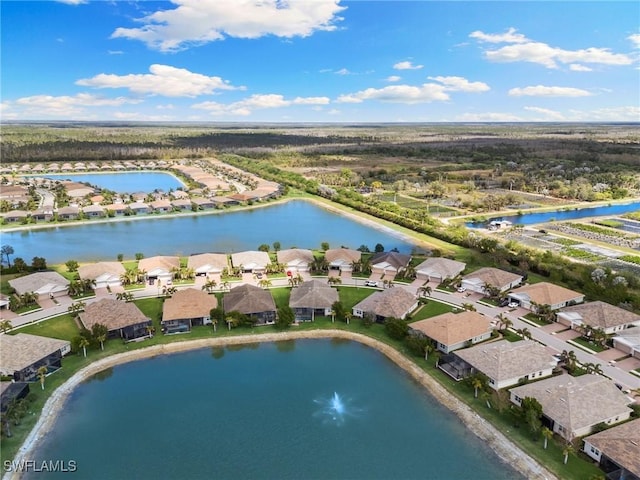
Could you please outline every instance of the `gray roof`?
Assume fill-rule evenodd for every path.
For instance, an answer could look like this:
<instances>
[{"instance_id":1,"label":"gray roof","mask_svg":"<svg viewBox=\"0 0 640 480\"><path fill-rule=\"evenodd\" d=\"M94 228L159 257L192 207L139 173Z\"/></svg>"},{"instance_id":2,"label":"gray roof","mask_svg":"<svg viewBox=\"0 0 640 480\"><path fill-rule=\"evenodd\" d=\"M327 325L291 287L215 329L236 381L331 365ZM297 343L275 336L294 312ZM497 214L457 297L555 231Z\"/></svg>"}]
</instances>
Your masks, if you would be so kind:
<instances>
[{"instance_id":1,"label":"gray roof","mask_svg":"<svg viewBox=\"0 0 640 480\"><path fill-rule=\"evenodd\" d=\"M455 354L471 365L477 370L498 382L510 379L523 377L532 373L548 369L557 365L557 361L546 349L543 345L531 340L523 340L515 342L510 342L505 339L487 344L483 344L457 351Z\"/></svg>"},{"instance_id":2,"label":"gray roof","mask_svg":"<svg viewBox=\"0 0 640 480\"><path fill-rule=\"evenodd\" d=\"M541 282L536 284L526 285L518 288L509 293L509 296L519 299L525 299L534 302L539 305L552 305L584 298L584 294L547 282Z\"/></svg>"},{"instance_id":3,"label":"gray roof","mask_svg":"<svg viewBox=\"0 0 640 480\"><path fill-rule=\"evenodd\" d=\"M139 261L138 266L139 270L149 272L155 269L162 269L167 271L171 271L172 269L180 267L180 261L179 257L175 256L153 256L155 257L144 258Z\"/></svg>"},{"instance_id":4,"label":"gray roof","mask_svg":"<svg viewBox=\"0 0 640 480\"><path fill-rule=\"evenodd\" d=\"M146 322L150 320L141 311L135 304L109 298L105 298L89 304L85 307L85 311L80 313L79 317L82 323L90 331L94 324L101 324L107 327L109 331L117 330L121 328Z\"/></svg>"},{"instance_id":5,"label":"gray roof","mask_svg":"<svg viewBox=\"0 0 640 480\"><path fill-rule=\"evenodd\" d=\"M627 405L632 401L618 389L611 380L599 375L584 375L577 377L573 377L567 374L542 380L510 389L511 393L521 398L530 397L535 398L542 406L545 415L572 432L597 424L615 416L628 414L631 410Z\"/></svg>"},{"instance_id":6,"label":"gray roof","mask_svg":"<svg viewBox=\"0 0 640 480\"><path fill-rule=\"evenodd\" d=\"M302 262L309 264L314 261L314 257L311 250L294 248L290 249L281 250L277 252L277 259L279 263L286 264L297 261Z\"/></svg>"},{"instance_id":7,"label":"gray roof","mask_svg":"<svg viewBox=\"0 0 640 480\"><path fill-rule=\"evenodd\" d=\"M311 308L315 309L326 308L330 308L339 298L338 291L330 286L325 282L317 280L312 280L303 283L291 290L289 306L293 308Z\"/></svg>"},{"instance_id":8,"label":"gray roof","mask_svg":"<svg viewBox=\"0 0 640 480\"><path fill-rule=\"evenodd\" d=\"M613 427L585 438L585 440L595 447L621 467L624 468L637 477L640 477L640 418L617 426Z\"/></svg>"},{"instance_id":9,"label":"gray roof","mask_svg":"<svg viewBox=\"0 0 640 480\"><path fill-rule=\"evenodd\" d=\"M584 324L597 328L602 328L604 329L634 323L640 324L640 315L628 310L600 301L596 301L563 308L558 315L560 316L564 313L570 313L570 319L580 319Z\"/></svg>"},{"instance_id":10,"label":"gray roof","mask_svg":"<svg viewBox=\"0 0 640 480\"><path fill-rule=\"evenodd\" d=\"M415 267L416 273L420 273L424 275L435 276L443 278L452 278L456 276L464 270L466 266L465 263L442 257L433 257L426 260L417 266Z\"/></svg>"},{"instance_id":11,"label":"gray roof","mask_svg":"<svg viewBox=\"0 0 640 480\"><path fill-rule=\"evenodd\" d=\"M402 287L394 287L382 291L378 291L363 300L354 306L354 309L386 318L389 317L401 318L408 314L417 301L415 294Z\"/></svg>"},{"instance_id":12,"label":"gray roof","mask_svg":"<svg viewBox=\"0 0 640 480\"><path fill-rule=\"evenodd\" d=\"M382 252L373 255L370 260L370 264L373 266L384 263L387 263L397 270L406 267L412 258L408 255L395 252Z\"/></svg>"},{"instance_id":13,"label":"gray roof","mask_svg":"<svg viewBox=\"0 0 640 480\"><path fill-rule=\"evenodd\" d=\"M71 282L57 272L49 271L39 272L9 280L9 284L15 289L17 293L21 295L28 292L38 292L42 294L46 294L50 292L57 292L65 289Z\"/></svg>"},{"instance_id":14,"label":"gray roof","mask_svg":"<svg viewBox=\"0 0 640 480\"><path fill-rule=\"evenodd\" d=\"M5 375L12 375L16 371L20 371L47 356L70 345L69 341L22 333L14 335L4 334L0 335L0 372Z\"/></svg>"},{"instance_id":15,"label":"gray roof","mask_svg":"<svg viewBox=\"0 0 640 480\"><path fill-rule=\"evenodd\" d=\"M269 311L276 311L276 305L270 292L261 288L249 284L245 284L234 288L223 296L223 308L225 312L236 311L245 314L259 313Z\"/></svg>"}]
</instances>

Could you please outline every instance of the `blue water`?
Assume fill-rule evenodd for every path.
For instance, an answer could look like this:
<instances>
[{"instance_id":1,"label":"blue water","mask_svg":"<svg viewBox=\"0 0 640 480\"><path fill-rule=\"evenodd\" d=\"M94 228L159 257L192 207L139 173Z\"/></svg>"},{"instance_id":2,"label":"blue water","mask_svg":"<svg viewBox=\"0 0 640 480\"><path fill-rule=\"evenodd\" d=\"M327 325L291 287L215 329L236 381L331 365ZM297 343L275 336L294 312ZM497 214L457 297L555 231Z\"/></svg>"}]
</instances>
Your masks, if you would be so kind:
<instances>
[{"instance_id":1,"label":"blue water","mask_svg":"<svg viewBox=\"0 0 640 480\"><path fill-rule=\"evenodd\" d=\"M537 213L525 213L521 215L517 215L500 217L493 217L485 222L469 222L464 225L470 228L480 228L484 227L492 220L507 220L514 224L529 225L543 223L551 221L557 221L572 220L590 217L612 215L618 215L640 210L640 201L636 201L628 204L622 204L566 210L560 210L551 212Z\"/></svg>"},{"instance_id":2,"label":"blue water","mask_svg":"<svg viewBox=\"0 0 640 480\"><path fill-rule=\"evenodd\" d=\"M113 368L112 374L84 383L73 392L55 426L34 455L36 462L43 459L76 460L78 470L72 477L78 479L390 479L443 479L510 480L523 478L506 465L458 420L381 353L353 342L322 340L299 340L294 342L266 343L244 348L206 349L138 361ZM338 395L343 420L337 422L330 407ZM37 474L30 477L40 479L56 475Z\"/></svg>"},{"instance_id":3,"label":"blue water","mask_svg":"<svg viewBox=\"0 0 640 480\"><path fill-rule=\"evenodd\" d=\"M271 245L278 240L283 248L319 248L322 242L328 242L331 248L345 247L356 248L365 243L372 251L378 242L388 250L395 248L404 253L412 252L412 245L400 238L328 211L306 201L293 201L262 208L218 214L167 218L155 216L148 219L99 223L2 233L2 244L12 245L15 252L14 257L20 257L29 263L34 256L42 256L51 264L65 262L71 259L83 261L115 260L120 252L127 258L134 258L135 253L140 252L147 257L155 255L186 255L205 252L220 252L231 253L246 250L254 250L264 243Z\"/></svg>"},{"instance_id":4,"label":"blue water","mask_svg":"<svg viewBox=\"0 0 640 480\"><path fill-rule=\"evenodd\" d=\"M71 180L77 182L87 182L92 185L120 193L132 193L141 192L150 193L157 189L167 192L171 189L175 190L180 187L184 187L184 184L176 177L168 173L154 172L123 172L121 173L87 174L53 174L35 175L54 180Z\"/></svg>"}]
</instances>

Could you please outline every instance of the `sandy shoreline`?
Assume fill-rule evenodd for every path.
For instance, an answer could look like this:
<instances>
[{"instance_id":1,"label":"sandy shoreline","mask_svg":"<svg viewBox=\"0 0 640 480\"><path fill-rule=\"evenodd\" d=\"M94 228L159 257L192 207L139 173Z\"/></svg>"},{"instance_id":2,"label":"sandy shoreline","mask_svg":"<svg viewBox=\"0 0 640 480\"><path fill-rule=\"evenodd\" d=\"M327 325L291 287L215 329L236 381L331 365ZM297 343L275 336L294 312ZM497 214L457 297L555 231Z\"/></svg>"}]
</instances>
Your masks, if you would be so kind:
<instances>
[{"instance_id":1,"label":"sandy shoreline","mask_svg":"<svg viewBox=\"0 0 640 480\"><path fill-rule=\"evenodd\" d=\"M246 336L210 338L159 345L119 354L99 360L78 371L56 390L44 405L42 414L18 451L14 460L30 460L39 443L52 428L67 399L75 387L97 373L114 366L145 358L208 347L311 338L341 338L356 341L378 350L404 370L415 380L421 384L436 400L456 414L465 425L469 429L482 440L504 461L529 479L557 479L554 475L521 450L494 427L488 423L461 401L453 397L438 383L421 369L390 346L364 335L340 330L314 330L301 332L292 331L279 333ZM7 480L14 480L20 478L20 473L8 472L2 477Z\"/></svg>"}]
</instances>

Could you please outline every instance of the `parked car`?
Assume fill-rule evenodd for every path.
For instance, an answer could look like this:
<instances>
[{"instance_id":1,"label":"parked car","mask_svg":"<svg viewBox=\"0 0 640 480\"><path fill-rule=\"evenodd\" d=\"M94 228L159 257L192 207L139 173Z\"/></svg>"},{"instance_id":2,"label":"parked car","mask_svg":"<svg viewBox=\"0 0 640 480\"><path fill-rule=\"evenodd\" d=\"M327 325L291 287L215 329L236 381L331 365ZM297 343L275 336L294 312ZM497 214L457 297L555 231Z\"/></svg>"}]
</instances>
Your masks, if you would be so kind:
<instances>
[{"instance_id":1,"label":"parked car","mask_svg":"<svg viewBox=\"0 0 640 480\"><path fill-rule=\"evenodd\" d=\"M519 303L514 302L510 302L509 304L508 302L508 307L511 308L518 308L520 306Z\"/></svg>"},{"instance_id":2,"label":"parked car","mask_svg":"<svg viewBox=\"0 0 640 480\"><path fill-rule=\"evenodd\" d=\"M460 293L464 293L466 291L466 287L461 287L463 286L459 287L458 286L457 291Z\"/></svg>"},{"instance_id":3,"label":"parked car","mask_svg":"<svg viewBox=\"0 0 640 480\"><path fill-rule=\"evenodd\" d=\"M376 287L378 286L378 282L376 281L370 280L366 280L365 282L365 286L372 287Z\"/></svg>"},{"instance_id":4,"label":"parked car","mask_svg":"<svg viewBox=\"0 0 640 480\"><path fill-rule=\"evenodd\" d=\"M510 301L508 299L504 299L500 301L499 306L500 307L507 307L509 305Z\"/></svg>"}]
</instances>

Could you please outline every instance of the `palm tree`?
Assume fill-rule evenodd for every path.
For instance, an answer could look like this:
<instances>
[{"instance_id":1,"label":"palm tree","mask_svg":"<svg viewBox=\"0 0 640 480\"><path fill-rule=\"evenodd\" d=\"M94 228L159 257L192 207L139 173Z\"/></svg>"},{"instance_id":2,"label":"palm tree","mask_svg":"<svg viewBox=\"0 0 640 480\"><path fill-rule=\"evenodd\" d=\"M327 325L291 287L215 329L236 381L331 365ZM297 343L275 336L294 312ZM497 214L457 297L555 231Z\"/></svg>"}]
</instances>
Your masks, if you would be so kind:
<instances>
[{"instance_id":1,"label":"palm tree","mask_svg":"<svg viewBox=\"0 0 640 480\"><path fill-rule=\"evenodd\" d=\"M574 452L574 448L572 444L571 443L567 443L563 450L564 459L563 462L566 466L568 459L569 455Z\"/></svg>"},{"instance_id":2,"label":"palm tree","mask_svg":"<svg viewBox=\"0 0 640 480\"><path fill-rule=\"evenodd\" d=\"M85 336L81 337L79 341L78 346L83 349L83 353L85 358L86 358L86 347L90 345L90 343L89 341Z\"/></svg>"},{"instance_id":3,"label":"palm tree","mask_svg":"<svg viewBox=\"0 0 640 480\"><path fill-rule=\"evenodd\" d=\"M553 436L553 431L551 430L547 427L543 427L541 431L542 434L544 438L544 449L547 449L548 444L548 440L552 438Z\"/></svg>"},{"instance_id":4,"label":"palm tree","mask_svg":"<svg viewBox=\"0 0 640 480\"><path fill-rule=\"evenodd\" d=\"M48 371L47 367L43 365L44 366L39 367L37 371L37 374L41 384L41 389L44 390L45 380Z\"/></svg>"},{"instance_id":5,"label":"palm tree","mask_svg":"<svg viewBox=\"0 0 640 480\"><path fill-rule=\"evenodd\" d=\"M418 292L420 296L430 296L432 292L432 288L431 287L427 285L422 285L424 286L419 287Z\"/></svg>"},{"instance_id":6,"label":"palm tree","mask_svg":"<svg viewBox=\"0 0 640 480\"><path fill-rule=\"evenodd\" d=\"M478 376L474 376L471 381L471 384L474 389L474 398L478 398L478 389L483 387L484 383L482 379Z\"/></svg>"},{"instance_id":7,"label":"palm tree","mask_svg":"<svg viewBox=\"0 0 640 480\"><path fill-rule=\"evenodd\" d=\"M429 360L428 359L429 354L435 351L435 345L432 340L428 340L426 344L424 346L425 356L425 360Z\"/></svg>"},{"instance_id":8,"label":"palm tree","mask_svg":"<svg viewBox=\"0 0 640 480\"><path fill-rule=\"evenodd\" d=\"M258 282L258 286L264 289L266 289L272 286L272 284L271 280L267 279L263 279Z\"/></svg>"},{"instance_id":9,"label":"palm tree","mask_svg":"<svg viewBox=\"0 0 640 480\"><path fill-rule=\"evenodd\" d=\"M3 334L4 333L12 329L13 327L12 323L8 320L3 320L1 321L0 322L0 330Z\"/></svg>"},{"instance_id":10,"label":"palm tree","mask_svg":"<svg viewBox=\"0 0 640 480\"><path fill-rule=\"evenodd\" d=\"M525 327L521 329L517 329L516 332L519 335L524 339L531 339L532 337L532 335L530 331L527 327Z\"/></svg>"},{"instance_id":11,"label":"palm tree","mask_svg":"<svg viewBox=\"0 0 640 480\"><path fill-rule=\"evenodd\" d=\"M348 326L350 324L350 320L352 317L352 313L350 312L346 312L344 316L345 319Z\"/></svg>"},{"instance_id":12,"label":"palm tree","mask_svg":"<svg viewBox=\"0 0 640 480\"><path fill-rule=\"evenodd\" d=\"M499 325L499 330L503 332L512 326L513 324L512 320L507 317L503 314L501 313L495 317L497 321L498 319Z\"/></svg>"},{"instance_id":13,"label":"palm tree","mask_svg":"<svg viewBox=\"0 0 640 480\"><path fill-rule=\"evenodd\" d=\"M73 302L68 308L68 312L72 314L76 314L84 310L84 309L86 305L84 302L78 301L80 302Z\"/></svg>"},{"instance_id":14,"label":"palm tree","mask_svg":"<svg viewBox=\"0 0 640 480\"><path fill-rule=\"evenodd\" d=\"M332 309L330 313L332 321L333 324L335 321L336 312L335 309Z\"/></svg>"},{"instance_id":15,"label":"palm tree","mask_svg":"<svg viewBox=\"0 0 640 480\"><path fill-rule=\"evenodd\" d=\"M473 304L469 303L462 303L461 306L464 310L475 312L476 311L476 307Z\"/></svg>"},{"instance_id":16,"label":"palm tree","mask_svg":"<svg viewBox=\"0 0 640 480\"><path fill-rule=\"evenodd\" d=\"M205 284L202 287L203 292L205 289L207 292L208 293L212 293L217 285L217 282L213 279L209 280L207 280Z\"/></svg>"}]
</instances>

